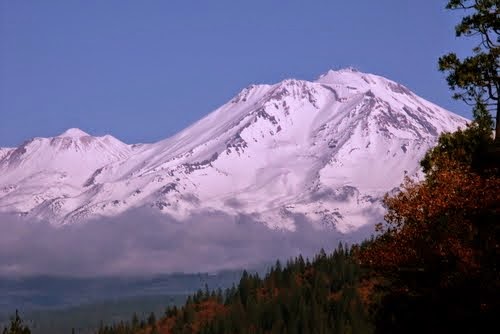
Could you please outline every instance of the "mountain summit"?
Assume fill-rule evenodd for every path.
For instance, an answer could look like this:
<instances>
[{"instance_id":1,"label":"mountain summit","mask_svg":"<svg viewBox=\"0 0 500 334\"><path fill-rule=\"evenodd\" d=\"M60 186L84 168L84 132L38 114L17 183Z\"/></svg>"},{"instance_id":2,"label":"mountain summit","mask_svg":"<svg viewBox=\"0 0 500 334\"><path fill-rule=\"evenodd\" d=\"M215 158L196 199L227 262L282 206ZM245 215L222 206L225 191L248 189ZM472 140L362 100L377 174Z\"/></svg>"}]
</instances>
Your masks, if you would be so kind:
<instances>
[{"instance_id":1,"label":"mountain summit","mask_svg":"<svg viewBox=\"0 0 500 334\"><path fill-rule=\"evenodd\" d=\"M296 217L302 217L321 227L335 228L345 233L380 219L383 214L381 199L383 194L399 186L405 173L412 175L419 171L419 161L443 131L453 131L466 124L466 120L421 98L402 85L382 77L349 69L328 72L313 82L291 79L272 85L251 85L228 102L202 119L170 138L152 144L129 146L110 136L93 137L78 129L70 129L58 137L33 139L14 149L0 149L0 210L48 220L55 224L64 224L123 213L132 208L146 207L181 220L201 212L221 212L232 216L248 215L272 228L295 229Z\"/></svg>"},{"instance_id":2,"label":"mountain summit","mask_svg":"<svg viewBox=\"0 0 500 334\"><path fill-rule=\"evenodd\" d=\"M78 138L82 137L89 136L89 134L77 128L70 128L58 136L59 137L65 137Z\"/></svg>"}]
</instances>

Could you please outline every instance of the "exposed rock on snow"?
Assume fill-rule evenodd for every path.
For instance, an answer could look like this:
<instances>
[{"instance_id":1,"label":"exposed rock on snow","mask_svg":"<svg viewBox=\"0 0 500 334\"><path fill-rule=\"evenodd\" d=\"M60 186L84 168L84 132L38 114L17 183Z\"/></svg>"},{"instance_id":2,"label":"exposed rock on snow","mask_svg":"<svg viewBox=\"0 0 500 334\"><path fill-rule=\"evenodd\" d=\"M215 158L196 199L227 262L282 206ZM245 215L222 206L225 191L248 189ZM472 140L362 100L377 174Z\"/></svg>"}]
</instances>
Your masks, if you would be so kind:
<instances>
[{"instance_id":1,"label":"exposed rock on snow","mask_svg":"<svg viewBox=\"0 0 500 334\"><path fill-rule=\"evenodd\" d=\"M383 213L380 200L384 193L399 186L405 173L412 175L418 172L420 159L441 133L463 127L467 121L417 96L404 86L379 76L347 69L328 72L314 82L291 79L272 85L254 85L246 88L229 102L173 137L152 144L140 145L126 145L112 136L94 137L78 129L70 129L57 137L31 139L15 149L0 149L0 210L48 220L55 224L63 224L122 213L131 208L148 207L182 219L202 210L222 211L231 214L252 214L272 228L294 229L294 215L302 214L319 226L334 227L345 233L380 219Z\"/></svg>"}]
</instances>

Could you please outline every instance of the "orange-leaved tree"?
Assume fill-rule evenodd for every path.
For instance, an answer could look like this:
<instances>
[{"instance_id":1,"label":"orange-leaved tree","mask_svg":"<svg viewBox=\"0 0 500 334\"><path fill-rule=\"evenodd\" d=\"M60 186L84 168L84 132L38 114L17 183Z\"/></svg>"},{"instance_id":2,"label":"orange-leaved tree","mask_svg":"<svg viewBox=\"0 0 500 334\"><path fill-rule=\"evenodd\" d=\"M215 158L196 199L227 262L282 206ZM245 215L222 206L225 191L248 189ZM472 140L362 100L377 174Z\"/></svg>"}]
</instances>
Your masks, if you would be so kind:
<instances>
[{"instance_id":1,"label":"orange-leaved tree","mask_svg":"<svg viewBox=\"0 0 500 334\"><path fill-rule=\"evenodd\" d=\"M437 146L428 152L422 163L426 179L419 181L406 179L399 193L385 197L384 201L387 211L385 222L377 225L378 236L357 254L363 264L374 269L389 281L385 303L379 311L379 328L385 332L408 331L407 325L416 330L429 330L421 323L415 327L416 318L426 317L425 324L435 329L449 328L451 322L461 327L486 314L492 314L494 308L498 306L499 283L497 266L499 247L498 242L500 219L500 183L498 163L482 163L484 148L494 142L489 127L481 127L481 120L475 120L464 130L442 135Z\"/></svg>"}]
</instances>

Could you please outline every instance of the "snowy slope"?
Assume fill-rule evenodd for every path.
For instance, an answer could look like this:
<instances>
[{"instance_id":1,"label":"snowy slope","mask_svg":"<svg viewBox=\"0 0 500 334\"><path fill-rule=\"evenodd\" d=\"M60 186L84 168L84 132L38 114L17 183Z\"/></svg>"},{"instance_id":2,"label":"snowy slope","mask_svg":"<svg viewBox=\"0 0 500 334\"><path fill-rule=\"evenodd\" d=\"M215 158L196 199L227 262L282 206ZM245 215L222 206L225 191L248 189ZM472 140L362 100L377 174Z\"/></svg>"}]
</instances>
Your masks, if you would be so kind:
<instances>
[{"instance_id":1,"label":"snowy slope","mask_svg":"<svg viewBox=\"0 0 500 334\"><path fill-rule=\"evenodd\" d=\"M26 214L40 207L57 207L58 199L68 199L80 196L82 192L82 186L89 177L102 166L128 158L132 151L131 147L108 135L101 137L93 137L78 129L69 129L58 136L50 138L35 138L27 141L17 148L9 150L3 154L0 153L0 211L12 211Z\"/></svg>"},{"instance_id":2,"label":"snowy slope","mask_svg":"<svg viewBox=\"0 0 500 334\"><path fill-rule=\"evenodd\" d=\"M122 213L131 208L148 207L182 220L199 211L219 211L232 215L247 214L273 228L295 229L294 218L299 215L309 218L314 225L333 227L346 232L379 219L383 213L380 200L384 193L400 185L405 172L412 175L418 172L419 161L427 149L434 144L439 134L465 125L466 120L418 97L402 85L378 76L346 69L326 73L314 82L290 79L274 85L253 85L245 89L229 102L173 137L151 144L128 146L109 136L94 138L74 128L55 138L37 138L14 150L0 151L0 210L15 212L61 224Z\"/></svg>"}]
</instances>

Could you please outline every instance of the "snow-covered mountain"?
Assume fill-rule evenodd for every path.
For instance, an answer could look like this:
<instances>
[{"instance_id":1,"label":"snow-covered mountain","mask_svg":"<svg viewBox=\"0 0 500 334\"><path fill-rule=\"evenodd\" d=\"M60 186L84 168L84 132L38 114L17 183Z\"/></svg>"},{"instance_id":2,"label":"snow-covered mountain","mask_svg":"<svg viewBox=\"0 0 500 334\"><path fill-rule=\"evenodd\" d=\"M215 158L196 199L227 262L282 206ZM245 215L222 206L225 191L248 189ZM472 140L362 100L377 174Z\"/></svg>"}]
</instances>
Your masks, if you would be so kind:
<instances>
[{"instance_id":1,"label":"snow-covered mountain","mask_svg":"<svg viewBox=\"0 0 500 334\"><path fill-rule=\"evenodd\" d=\"M78 129L71 129L56 137L31 139L17 148L0 149L0 212L13 212L32 218L48 220L55 224L64 224L123 213L130 209L146 207L182 220L196 213L207 211L223 212L229 215L249 215L273 228L295 229L294 218L301 214L315 224L334 227L345 233L380 218L384 211L379 201L383 194L399 186L405 173L414 174L419 171L419 162L426 150L434 144L439 134L465 125L466 120L417 96L404 86L379 76L345 69L326 73L314 82L291 79L272 85L253 85L244 89L230 101L175 136L152 144L128 145L111 136L93 137Z\"/></svg>"}]
</instances>

